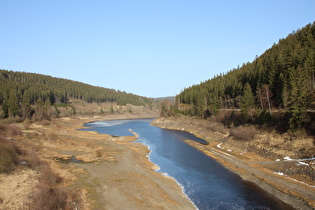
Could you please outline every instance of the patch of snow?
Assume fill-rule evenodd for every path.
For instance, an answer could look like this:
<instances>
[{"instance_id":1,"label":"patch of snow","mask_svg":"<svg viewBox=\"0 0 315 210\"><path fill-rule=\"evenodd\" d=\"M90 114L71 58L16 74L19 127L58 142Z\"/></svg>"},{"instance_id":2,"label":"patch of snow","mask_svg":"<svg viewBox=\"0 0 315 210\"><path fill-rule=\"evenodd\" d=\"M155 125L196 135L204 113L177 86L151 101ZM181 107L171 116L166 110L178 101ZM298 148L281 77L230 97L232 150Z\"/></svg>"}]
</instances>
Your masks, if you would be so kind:
<instances>
[{"instance_id":1,"label":"patch of snow","mask_svg":"<svg viewBox=\"0 0 315 210\"><path fill-rule=\"evenodd\" d=\"M284 176L289 179L291 180L299 183L302 184L315 188L315 186L313 185L308 184L304 182L294 179L290 177L289 177L283 173L281 172L272 172L279 175Z\"/></svg>"},{"instance_id":2,"label":"patch of snow","mask_svg":"<svg viewBox=\"0 0 315 210\"><path fill-rule=\"evenodd\" d=\"M275 161L282 161L280 159L276 159Z\"/></svg>"},{"instance_id":3,"label":"patch of snow","mask_svg":"<svg viewBox=\"0 0 315 210\"><path fill-rule=\"evenodd\" d=\"M311 185L301 181L288 177L286 177L296 182L309 186L315 188L315 186L313 185Z\"/></svg>"},{"instance_id":4,"label":"patch of snow","mask_svg":"<svg viewBox=\"0 0 315 210\"><path fill-rule=\"evenodd\" d=\"M309 163L299 162L295 165L304 165L309 166L309 164L307 164Z\"/></svg>"},{"instance_id":5,"label":"patch of snow","mask_svg":"<svg viewBox=\"0 0 315 210\"><path fill-rule=\"evenodd\" d=\"M281 172L274 172L274 173L282 176L285 175Z\"/></svg>"},{"instance_id":6,"label":"patch of snow","mask_svg":"<svg viewBox=\"0 0 315 210\"><path fill-rule=\"evenodd\" d=\"M233 157L235 157L227 153L221 151L221 153L222 153L228 156Z\"/></svg>"},{"instance_id":7,"label":"patch of snow","mask_svg":"<svg viewBox=\"0 0 315 210\"><path fill-rule=\"evenodd\" d=\"M233 150L228 149L227 151L231 152Z\"/></svg>"},{"instance_id":8,"label":"patch of snow","mask_svg":"<svg viewBox=\"0 0 315 210\"><path fill-rule=\"evenodd\" d=\"M287 156L283 158L284 160L288 161L292 161L294 159L292 159L288 156Z\"/></svg>"},{"instance_id":9,"label":"patch of snow","mask_svg":"<svg viewBox=\"0 0 315 210\"><path fill-rule=\"evenodd\" d=\"M241 154L247 153L247 149L244 150L244 151L239 154L243 155Z\"/></svg>"},{"instance_id":10,"label":"patch of snow","mask_svg":"<svg viewBox=\"0 0 315 210\"><path fill-rule=\"evenodd\" d=\"M216 146L221 149L222 149L221 145L223 144L221 143Z\"/></svg>"},{"instance_id":11,"label":"patch of snow","mask_svg":"<svg viewBox=\"0 0 315 210\"><path fill-rule=\"evenodd\" d=\"M303 159L293 159L288 156L287 156L283 158L285 162L286 161L299 161L297 162L306 161L310 161L315 160L315 157L311 158ZM275 160L278 161L278 160L281 161L279 159Z\"/></svg>"}]
</instances>

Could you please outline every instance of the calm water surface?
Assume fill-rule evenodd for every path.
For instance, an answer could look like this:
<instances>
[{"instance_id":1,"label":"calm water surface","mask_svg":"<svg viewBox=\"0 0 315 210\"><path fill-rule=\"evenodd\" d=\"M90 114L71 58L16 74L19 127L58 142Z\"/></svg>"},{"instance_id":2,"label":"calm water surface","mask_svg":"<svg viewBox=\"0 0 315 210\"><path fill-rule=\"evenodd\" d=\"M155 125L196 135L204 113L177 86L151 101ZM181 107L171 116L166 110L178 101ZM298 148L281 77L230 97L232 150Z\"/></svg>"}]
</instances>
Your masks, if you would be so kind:
<instances>
[{"instance_id":1,"label":"calm water surface","mask_svg":"<svg viewBox=\"0 0 315 210\"><path fill-rule=\"evenodd\" d=\"M187 132L157 128L149 125L153 119L144 119L142 120L120 120L100 121L84 124L89 130L98 131L99 133L108 134L116 136L133 136L128 129L132 129L135 132L140 135L138 142L148 146L151 151L149 157L151 161L161 168L157 171L173 177L174 177L183 188L184 193L191 199L198 209L286 209L292 209L291 207L276 199L270 196L255 185L244 181L237 175L231 172L214 160L201 152L185 143L184 140L189 139L203 143L205 141Z\"/></svg>"}]
</instances>

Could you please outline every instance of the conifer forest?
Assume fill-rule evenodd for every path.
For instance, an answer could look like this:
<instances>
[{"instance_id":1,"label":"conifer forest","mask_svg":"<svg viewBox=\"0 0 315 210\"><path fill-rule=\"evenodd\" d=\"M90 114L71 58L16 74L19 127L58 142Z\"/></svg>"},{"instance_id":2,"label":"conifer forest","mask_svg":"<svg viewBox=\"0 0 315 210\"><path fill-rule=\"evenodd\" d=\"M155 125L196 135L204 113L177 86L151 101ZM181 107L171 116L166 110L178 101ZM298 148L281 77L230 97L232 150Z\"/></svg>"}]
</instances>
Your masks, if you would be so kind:
<instances>
[{"instance_id":1,"label":"conifer forest","mask_svg":"<svg viewBox=\"0 0 315 210\"><path fill-rule=\"evenodd\" d=\"M88 103L102 103L106 102L121 105L131 104L137 106L143 106L152 104L153 99L148 98L108 88L98 87L75 81L37 74L31 73L19 72L3 70L0 70L0 118L16 117L20 117L23 119L28 118L43 108L49 106L69 106L74 100L81 101Z\"/></svg>"},{"instance_id":2,"label":"conifer forest","mask_svg":"<svg viewBox=\"0 0 315 210\"><path fill-rule=\"evenodd\" d=\"M185 115L196 116L203 118L207 118L217 113L219 109L232 110L241 109L242 115L248 122L252 122L264 120L271 120L275 112L279 112L283 113L285 122L290 129L297 129L311 121L310 117L308 113L312 111L312 104L314 100L315 76L315 22L306 26L301 29L294 31L285 38L281 39L270 48L265 51L261 56L255 58L253 62L244 63L243 65L229 71L216 76L199 84L184 89L181 93L176 96L176 105L172 106L163 106L161 115L165 116L180 113Z\"/></svg>"}]
</instances>

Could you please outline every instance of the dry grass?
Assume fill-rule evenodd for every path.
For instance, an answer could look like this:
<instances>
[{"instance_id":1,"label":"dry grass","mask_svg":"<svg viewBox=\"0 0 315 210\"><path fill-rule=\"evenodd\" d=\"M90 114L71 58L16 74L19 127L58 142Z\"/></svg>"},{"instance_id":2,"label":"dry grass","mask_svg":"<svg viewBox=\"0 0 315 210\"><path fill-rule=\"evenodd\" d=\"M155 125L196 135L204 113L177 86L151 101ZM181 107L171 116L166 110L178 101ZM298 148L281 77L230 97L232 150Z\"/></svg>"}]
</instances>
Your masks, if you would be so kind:
<instances>
[{"instance_id":1,"label":"dry grass","mask_svg":"<svg viewBox=\"0 0 315 210\"><path fill-rule=\"evenodd\" d=\"M259 130L257 129L253 126L237 126L239 127L235 127L230 130L230 135L235 137L240 140L246 141L250 141L254 139L257 134L259 134Z\"/></svg>"},{"instance_id":2,"label":"dry grass","mask_svg":"<svg viewBox=\"0 0 315 210\"><path fill-rule=\"evenodd\" d=\"M43 120L38 123L39 124L45 126L47 126L51 124L52 123L48 120Z\"/></svg>"},{"instance_id":3,"label":"dry grass","mask_svg":"<svg viewBox=\"0 0 315 210\"><path fill-rule=\"evenodd\" d=\"M20 130L17 126L13 125L2 125L4 124L0 125L0 173L9 173L13 171L19 160L19 150L15 144L6 138L6 135L13 137L18 136L21 132Z\"/></svg>"},{"instance_id":4,"label":"dry grass","mask_svg":"<svg viewBox=\"0 0 315 210\"><path fill-rule=\"evenodd\" d=\"M38 149L33 141L29 141L20 136L16 142L16 136L20 135L21 131L19 127L15 125L5 124L0 124L0 173L9 173L19 167L28 167L39 172L38 183L34 189L30 189L30 194L28 200L23 205L23 209L47 210L54 209L78 209L80 206L80 197L76 191L65 186L62 177L53 171L48 164L40 159L37 153ZM49 133L47 137L53 140L57 139L59 137L54 133ZM49 121L43 121L42 124L47 126ZM20 161L26 162L23 165L19 164ZM30 125L25 126L25 123L24 126L30 128ZM16 145L17 141L19 146ZM23 148L23 151L19 148Z\"/></svg>"},{"instance_id":5,"label":"dry grass","mask_svg":"<svg viewBox=\"0 0 315 210\"><path fill-rule=\"evenodd\" d=\"M7 128L7 132L9 136L13 137L17 136L21 134L21 130L18 126L14 125L8 125Z\"/></svg>"},{"instance_id":6,"label":"dry grass","mask_svg":"<svg viewBox=\"0 0 315 210\"><path fill-rule=\"evenodd\" d=\"M103 154L101 153L103 153L101 149L97 149L99 150L96 150L96 156L98 157L102 157Z\"/></svg>"},{"instance_id":7,"label":"dry grass","mask_svg":"<svg viewBox=\"0 0 315 210\"><path fill-rule=\"evenodd\" d=\"M67 199L67 195L65 191L59 188L53 188L48 185L44 182L40 182L37 186L35 191L31 198L33 200L29 205L29 209L39 210L66 209Z\"/></svg>"},{"instance_id":8,"label":"dry grass","mask_svg":"<svg viewBox=\"0 0 315 210\"><path fill-rule=\"evenodd\" d=\"M33 191L30 195L29 200L25 205L26 209L38 210L63 209L78 209L81 202L80 197L76 191L64 186L63 179L59 174L55 173L46 162L40 160L38 156L34 150L33 150L27 154L27 162L30 167L35 170L39 171L38 183Z\"/></svg>"},{"instance_id":9,"label":"dry grass","mask_svg":"<svg viewBox=\"0 0 315 210\"><path fill-rule=\"evenodd\" d=\"M0 173L9 173L14 170L15 167L19 160L18 151L15 145L11 143L7 142L3 141L5 140L0 140Z\"/></svg>"}]
</instances>

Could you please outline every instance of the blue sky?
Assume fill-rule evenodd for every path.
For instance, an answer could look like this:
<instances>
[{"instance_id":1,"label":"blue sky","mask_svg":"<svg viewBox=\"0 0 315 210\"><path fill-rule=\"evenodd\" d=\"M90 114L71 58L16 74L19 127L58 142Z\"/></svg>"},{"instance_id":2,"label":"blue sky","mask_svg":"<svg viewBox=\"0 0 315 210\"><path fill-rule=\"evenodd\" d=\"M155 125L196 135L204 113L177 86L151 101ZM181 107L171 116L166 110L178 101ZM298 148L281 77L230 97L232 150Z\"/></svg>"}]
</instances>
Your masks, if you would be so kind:
<instances>
[{"instance_id":1,"label":"blue sky","mask_svg":"<svg viewBox=\"0 0 315 210\"><path fill-rule=\"evenodd\" d=\"M0 0L0 69L38 73L82 82L97 86L111 88L149 97L174 96L186 87L197 84L252 60L293 31L315 21L315 0L224 0L220 1L204 0L25 0Z\"/></svg>"}]
</instances>

